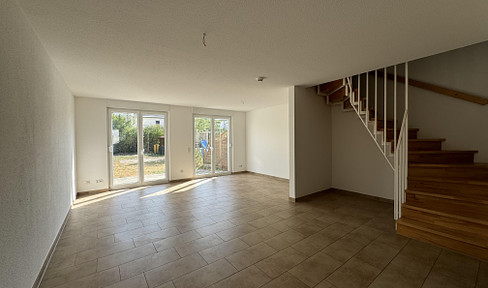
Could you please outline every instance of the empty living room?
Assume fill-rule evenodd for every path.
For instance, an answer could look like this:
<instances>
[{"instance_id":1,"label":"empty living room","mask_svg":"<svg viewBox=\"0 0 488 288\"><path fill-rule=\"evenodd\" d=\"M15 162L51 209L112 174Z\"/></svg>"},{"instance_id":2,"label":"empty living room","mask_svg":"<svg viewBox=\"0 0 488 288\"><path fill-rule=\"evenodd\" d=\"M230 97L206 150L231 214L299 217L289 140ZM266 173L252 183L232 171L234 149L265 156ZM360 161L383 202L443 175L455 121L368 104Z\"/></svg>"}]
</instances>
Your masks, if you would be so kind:
<instances>
[{"instance_id":1,"label":"empty living room","mask_svg":"<svg viewBox=\"0 0 488 288\"><path fill-rule=\"evenodd\" d=\"M488 28L488 1L471 0L461 1L276 1L171 0L149 1L0 0L0 288L143 288L228 287L273 288L488 287Z\"/></svg>"}]
</instances>

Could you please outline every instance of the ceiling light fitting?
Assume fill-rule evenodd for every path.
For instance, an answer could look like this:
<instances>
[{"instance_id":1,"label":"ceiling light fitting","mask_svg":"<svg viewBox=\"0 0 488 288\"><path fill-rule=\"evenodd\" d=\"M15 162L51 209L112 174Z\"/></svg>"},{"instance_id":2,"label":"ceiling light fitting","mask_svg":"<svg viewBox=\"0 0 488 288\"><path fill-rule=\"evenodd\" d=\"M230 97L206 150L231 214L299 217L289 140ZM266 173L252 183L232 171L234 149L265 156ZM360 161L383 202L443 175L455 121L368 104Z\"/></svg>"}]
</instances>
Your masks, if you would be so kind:
<instances>
[{"instance_id":1,"label":"ceiling light fitting","mask_svg":"<svg viewBox=\"0 0 488 288\"><path fill-rule=\"evenodd\" d=\"M261 83L262 82L267 78L263 76L260 76L256 78L256 81Z\"/></svg>"},{"instance_id":2,"label":"ceiling light fitting","mask_svg":"<svg viewBox=\"0 0 488 288\"><path fill-rule=\"evenodd\" d=\"M202 43L205 48L207 46L206 41L206 33L203 33L202 39Z\"/></svg>"}]
</instances>

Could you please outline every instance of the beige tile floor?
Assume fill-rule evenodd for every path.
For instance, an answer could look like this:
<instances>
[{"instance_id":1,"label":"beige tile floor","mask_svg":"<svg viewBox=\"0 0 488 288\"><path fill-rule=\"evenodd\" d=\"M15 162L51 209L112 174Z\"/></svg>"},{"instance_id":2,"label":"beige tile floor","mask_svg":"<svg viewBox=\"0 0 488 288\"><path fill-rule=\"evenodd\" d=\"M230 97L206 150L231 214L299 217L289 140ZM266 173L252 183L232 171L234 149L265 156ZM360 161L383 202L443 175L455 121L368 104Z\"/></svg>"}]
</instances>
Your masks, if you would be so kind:
<instances>
[{"instance_id":1,"label":"beige tile floor","mask_svg":"<svg viewBox=\"0 0 488 288\"><path fill-rule=\"evenodd\" d=\"M338 192L331 192L306 202L290 203L288 199L288 183L267 177L250 174L240 174L179 183L110 192L83 197L76 201L67 225L40 287L208 287L464 287L488 287L488 263L396 235L392 218L392 205L360 196Z\"/></svg>"}]
</instances>

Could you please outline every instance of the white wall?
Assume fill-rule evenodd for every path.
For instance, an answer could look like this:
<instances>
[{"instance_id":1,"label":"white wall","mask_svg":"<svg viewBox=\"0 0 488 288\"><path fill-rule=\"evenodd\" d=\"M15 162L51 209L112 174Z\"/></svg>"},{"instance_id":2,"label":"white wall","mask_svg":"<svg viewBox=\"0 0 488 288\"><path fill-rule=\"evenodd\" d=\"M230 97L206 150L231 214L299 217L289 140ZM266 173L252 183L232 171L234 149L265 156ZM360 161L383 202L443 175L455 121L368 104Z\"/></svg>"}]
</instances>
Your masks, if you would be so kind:
<instances>
[{"instance_id":1,"label":"white wall","mask_svg":"<svg viewBox=\"0 0 488 288\"><path fill-rule=\"evenodd\" d=\"M418 138L447 138L443 145L444 149L466 150L480 150L475 157L475 162L488 162L488 130L486 126L488 122L488 105L483 106L460 100L413 87L410 87L409 120L409 125L420 129ZM439 85L486 98L488 98L488 41L478 44L414 61L409 64L409 76L413 79Z\"/></svg>"},{"instance_id":2,"label":"white wall","mask_svg":"<svg viewBox=\"0 0 488 288\"><path fill-rule=\"evenodd\" d=\"M307 89L299 87L292 87L290 93L290 100L295 102L291 106L290 112L294 114L292 117L294 125L290 130L290 134L294 143L290 146L295 148L291 154L294 160L289 162L295 167L290 167L292 181L290 181L290 197L297 198L325 190L330 189L332 184L332 170L331 163L332 157L331 153L332 149L331 134L331 109L326 103L324 98L317 96L314 88Z\"/></svg>"},{"instance_id":3,"label":"white wall","mask_svg":"<svg viewBox=\"0 0 488 288\"><path fill-rule=\"evenodd\" d=\"M355 112L344 112L338 104L331 107L332 113L332 187L339 189L355 192L388 199L393 199L393 171L363 124Z\"/></svg>"},{"instance_id":4,"label":"white wall","mask_svg":"<svg viewBox=\"0 0 488 288\"><path fill-rule=\"evenodd\" d=\"M247 170L253 172L289 179L289 131L288 104L279 105L255 110L246 113L246 130L247 140L246 144L247 154Z\"/></svg>"},{"instance_id":5,"label":"white wall","mask_svg":"<svg viewBox=\"0 0 488 288\"><path fill-rule=\"evenodd\" d=\"M169 117L170 141L169 154L170 152L170 176L172 180L189 178L193 177L192 170L193 172L193 156L192 152L193 130L193 119L192 114L194 110L190 107L176 106L171 108L171 113Z\"/></svg>"},{"instance_id":6,"label":"white wall","mask_svg":"<svg viewBox=\"0 0 488 288\"><path fill-rule=\"evenodd\" d=\"M193 114L200 114L226 116L231 116L232 134L232 172L246 171L246 150L245 112L212 109L126 101L80 97L75 97L76 121L77 187L78 192L107 189L109 185L108 140L107 132L108 126L107 108L115 108L136 109L168 112L169 143L168 150L170 169L169 174L170 180L193 178L193 152L192 148L193 134ZM103 179L102 183L96 183L96 179ZM90 181L89 185L86 181Z\"/></svg>"},{"instance_id":7,"label":"white wall","mask_svg":"<svg viewBox=\"0 0 488 288\"><path fill-rule=\"evenodd\" d=\"M0 4L0 155L1 162L0 169L0 287L31 287L36 279L56 236L59 231L72 203L74 188L74 108L73 97L27 20L17 2L10 0L2 0Z\"/></svg>"}]
</instances>

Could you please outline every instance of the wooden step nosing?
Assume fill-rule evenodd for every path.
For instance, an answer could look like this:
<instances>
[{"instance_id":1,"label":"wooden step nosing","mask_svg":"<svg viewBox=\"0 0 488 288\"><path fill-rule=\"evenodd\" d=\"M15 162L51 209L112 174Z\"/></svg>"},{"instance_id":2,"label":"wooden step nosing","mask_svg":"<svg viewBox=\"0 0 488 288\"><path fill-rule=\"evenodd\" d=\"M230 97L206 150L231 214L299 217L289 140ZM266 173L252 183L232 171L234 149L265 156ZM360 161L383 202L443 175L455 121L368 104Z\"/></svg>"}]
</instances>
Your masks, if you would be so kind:
<instances>
[{"instance_id":1,"label":"wooden step nosing","mask_svg":"<svg viewBox=\"0 0 488 288\"><path fill-rule=\"evenodd\" d=\"M488 165L485 164L473 163L453 164L445 163L411 163L408 165L413 167L432 168L444 168L442 169L449 168L464 168L473 169L488 170Z\"/></svg>"},{"instance_id":2,"label":"wooden step nosing","mask_svg":"<svg viewBox=\"0 0 488 288\"><path fill-rule=\"evenodd\" d=\"M410 176L409 175L408 180L418 181L431 182L435 182L460 184L471 185L488 186L488 181L483 181L466 179L454 178L430 177L426 177Z\"/></svg>"},{"instance_id":3,"label":"wooden step nosing","mask_svg":"<svg viewBox=\"0 0 488 288\"><path fill-rule=\"evenodd\" d=\"M347 85L343 85L338 88L327 94L326 96L328 96L338 91Z\"/></svg>"},{"instance_id":4,"label":"wooden step nosing","mask_svg":"<svg viewBox=\"0 0 488 288\"><path fill-rule=\"evenodd\" d=\"M408 131L411 132L418 132L419 130L419 128L409 128ZM384 131L384 127L378 127L379 132L380 131ZM396 130L393 128L388 128L385 130L390 131ZM397 128L397 130L396 128L397 132L399 132L402 130ZM373 120L372 122L374 122Z\"/></svg>"},{"instance_id":5,"label":"wooden step nosing","mask_svg":"<svg viewBox=\"0 0 488 288\"><path fill-rule=\"evenodd\" d=\"M400 221L403 219L399 219L397 222L397 225L399 221L401 225L407 226L415 229L434 234L461 242L465 243L482 248L488 249L488 243L479 242L472 239L464 238L451 234L450 234L437 230L431 228L418 225L414 223L409 223L409 221L404 221L406 220ZM415 221L418 222L420 221Z\"/></svg>"},{"instance_id":6,"label":"wooden step nosing","mask_svg":"<svg viewBox=\"0 0 488 288\"><path fill-rule=\"evenodd\" d=\"M480 238L488 240L488 225L481 225L477 223L469 223L465 221L457 219L432 214L410 209L405 209L402 214L402 219L407 219L410 221L414 221L437 227L441 229L452 231L454 233L460 233L470 235L473 235L469 237L477 239ZM459 226L463 228L459 228Z\"/></svg>"},{"instance_id":7,"label":"wooden step nosing","mask_svg":"<svg viewBox=\"0 0 488 288\"><path fill-rule=\"evenodd\" d=\"M409 151L409 154L435 154L439 155L446 154L474 154L479 152L475 150L428 150L426 151Z\"/></svg>"},{"instance_id":8,"label":"wooden step nosing","mask_svg":"<svg viewBox=\"0 0 488 288\"><path fill-rule=\"evenodd\" d=\"M484 205L488 205L488 200L465 197L455 196L453 195L439 194L423 191L408 189L405 191L408 193L422 195L434 198L439 198L451 200L455 200L461 202L466 202L467 204L474 203Z\"/></svg>"},{"instance_id":9,"label":"wooden step nosing","mask_svg":"<svg viewBox=\"0 0 488 288\"><path fill-rule=\"evenodd\" d=\"M419 211L432 214L443 216L449 218L457 219L465 221L479 224L484 225L488 225L488 220L482 220L465 216L452 214L445 212L414 206L407 204L403 204L401 208L405 207L405 208Z\"/></svg>"},{"instance_id":10,"label":"wooden step nosing","mask_svg":"<svg viewBox=\"0 0 488 288\"><path fill-rule=\"evenodd\" d=\"M416 142L443 142L447 140L443 138L439 138L437 139L434 138L430 139L409 139L409 141Z\"/></svg>"}]
</instances>

